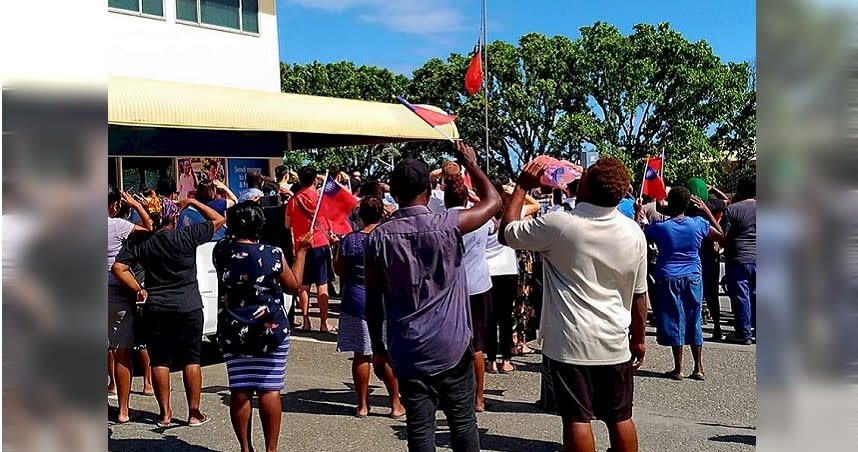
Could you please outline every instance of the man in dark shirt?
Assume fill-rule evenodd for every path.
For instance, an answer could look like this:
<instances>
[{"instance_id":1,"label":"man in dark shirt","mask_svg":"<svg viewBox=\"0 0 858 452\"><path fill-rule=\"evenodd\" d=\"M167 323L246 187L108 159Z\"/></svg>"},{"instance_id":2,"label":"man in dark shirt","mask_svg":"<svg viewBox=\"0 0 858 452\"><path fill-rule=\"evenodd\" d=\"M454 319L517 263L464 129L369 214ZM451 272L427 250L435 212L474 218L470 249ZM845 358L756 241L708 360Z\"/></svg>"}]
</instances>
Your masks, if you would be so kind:
<instances>
[{"instance_id":1,"label":"man in dark shirt","mask_svg":"<svg viewBox=\"0 0 858 452\"><path fill-rule=\"evenodd\" d=\"M752 177L739 181L734 201L726 210L721 220L721 224L725 237L726 271L728 290L731 301L731 308L734 314L735 334L732 341L751 345L755 327L756 289L756 183Z\"/></svg>"},{"instance_id":2,"label":"man in dark shirt","mask_svg":"<svg viewBox=\"0 0 858 452\"><path fill-rule=\"evenodd\" d=\"M202 425L211 419L199 410L202 380L200 365L200 357L203 323L202 302L198 287L196 271L196 247L211 240L214 232L224 224L224 218L214 210L194 199L179 201L178 205L165 199L160 215L160 229L148 238L121 251L112 267L112 272L121 283L136 293L138 304L144 304L147 334L146 341L150 356L155 393L160 409L158 426L169 426L173 420L170 406L170 364L182 367L189 409L188 426ZM176 229L178 211L192 205L208 221ZM131 272L131 268L139 264L146 271L146 288L141 287Z\"/></svg>"},{"instance_id":3,"label":"man in dark shirt","mask_svg":"<svg viewBox=\"0 0 858 452\"><path fill-rule=\"evenodd\" d=\"M366 311L374 354L385 362L388 354L398 385L405 410L409 451L435 450L435 414L439 404L445 413L451 433L452 450L457 451L479 451L479 437L476 429L473 357L470 345L473 338L463 254L462 236L484 225L501 207L501 198L477 164L474 149L457 142L458 157L473 179L480 200L470 208L433 213L427 207L430 195L428 164L414 159L404 159L397 164L391 177L391 192L400 206L391 219L377 227L366 241ZM382 339L382 325L387 322L387 344Z\"/></svg>"}]
</instances>

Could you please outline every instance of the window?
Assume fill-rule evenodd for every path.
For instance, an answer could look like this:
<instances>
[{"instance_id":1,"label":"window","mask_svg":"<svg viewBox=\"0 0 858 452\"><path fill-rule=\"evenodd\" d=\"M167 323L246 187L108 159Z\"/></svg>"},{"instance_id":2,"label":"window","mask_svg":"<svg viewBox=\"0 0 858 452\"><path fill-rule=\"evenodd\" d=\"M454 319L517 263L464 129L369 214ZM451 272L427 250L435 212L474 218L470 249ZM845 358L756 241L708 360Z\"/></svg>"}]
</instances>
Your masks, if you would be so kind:
<instances>
[{"instance_id":1,"label":"window","mask_svg":"<svg viewBox=\"0 0 858 452\"><path fill-rule=\"evenodd\" d=\"M108 8L137 15L148 16L153 16L163 18L164 14L163 0L108 0Z\"/></svg>"},{"instance_id":2,"label":"window","mask_svg":"<svg viewBox=\"0 0 858 452\"><path fill-rule=\"evenodd\" d=\"M258 0L176 0L177 10L177 20L216 27L242 31L248 33L258 33Z\"/></svg>"}]
</instances>

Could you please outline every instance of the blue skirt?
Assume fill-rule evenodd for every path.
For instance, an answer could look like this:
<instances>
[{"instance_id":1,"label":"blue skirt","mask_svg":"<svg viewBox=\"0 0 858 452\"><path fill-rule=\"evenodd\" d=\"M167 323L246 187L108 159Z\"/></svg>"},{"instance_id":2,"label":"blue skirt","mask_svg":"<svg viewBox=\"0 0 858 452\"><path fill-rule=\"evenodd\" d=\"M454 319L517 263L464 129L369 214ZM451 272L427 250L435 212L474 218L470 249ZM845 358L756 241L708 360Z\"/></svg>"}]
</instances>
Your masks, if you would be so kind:
<instances>
[{"instance_id":1,"label":"blue skirt","mask_svg":"<svg viewBox=\"0 0 858 452\"><path fill-rule=\"evenodd\" d=\"M654 299L656 325L657 331L656 337L658 345L669 346L675 346L690 345L695 346L703 344L702 327L702 277L697 273L677 276L661 277L656 280Z\"/></svg>"},{"instance_id":2,"label":"blue skirt","mask_svg":"<svg viewBox=\"0 0 858 452\"><path fill-rule=\"evenodd\" d=\"M286 362L290 345L290 339L288 335L276 352L264 356L254 357L240 357L230 354L224 354L226 363L230 390L249 390L272 391L281 391L285 385Z\"/></svg>"}]
</instances>

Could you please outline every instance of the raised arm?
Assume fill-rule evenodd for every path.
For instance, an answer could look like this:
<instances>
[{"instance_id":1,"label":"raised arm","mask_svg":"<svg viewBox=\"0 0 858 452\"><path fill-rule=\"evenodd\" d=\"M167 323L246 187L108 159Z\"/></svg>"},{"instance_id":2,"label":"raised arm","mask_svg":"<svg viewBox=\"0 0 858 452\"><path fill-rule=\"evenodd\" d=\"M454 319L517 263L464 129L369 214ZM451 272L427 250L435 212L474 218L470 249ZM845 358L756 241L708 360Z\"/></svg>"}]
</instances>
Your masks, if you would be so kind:
<instances>
[{"instance_id":1,"label":"raised arm","mask_svg":"<svg viewBox=\"0 0 858 452\"><path fill-rule=\"evenodd\" d=\"M238 199L234 193L230 189L227 185L222 182L218 180L213 180L213 184L218 188L223 190L227 196L227 200L229 201L227 207L231 207L238 203Z\"/></svg>"},{"instance_id":2,"label":"raised arm","mask_svg":"<svg viewBox=\"0 0 858 452\"><path fill-rule=\"evenodd\" d=\"M499 230L500 230L498 238L500 243L508 246L504 232L509 224L522 219L522 207L527 196L526 194L527 190L538 187L540 178L547 167L544 163L532 161L525 165L519 177L503 215Z\"/></svg>"},{"instance_id":3,"label":"raised arm","mask_svg":"<svg viewBox=\"0 0 858 452\"><path fill-rule=\"evenodd\" d=\"M139 202L131 195L124 191L119 191L123 201L136 211L141 220L142 225L135 225L135 227L131 233L133 234L141 232L150 231L153 229L153 223L148 213L140 202Z\"/></svg>"},{"instance_id":4,"label":"raised arm","mask_svg":"<svg viewBox=\"0 0 858 452\"><path fill-rule=\"evenodd\" d=\"M703 212L710 224L710 229L708 237L709 238L715 241L720 241L724 239L724 234L720 225L706 204L698 196L692 196L691 201L697 208Z\"/></svg>"},{"instance_id":5,"label":"raised arm","mask_svg":"<svg viewBox=\"0 0 858 452\"><path fill-rule=\"evenodd\" d=\"M456 142L456 148L457 154L461 164L471 175L479 201L475 203L469 208L461 211L459 215L459 227L462 234L476 230L496 214L501 207L502 201L489 179L477 164L475 152L473 148L461 142Z\"/></svg>"},{"instance_id":6,"label":"raised arm","mask_svg":"<svg viewBox=\"0 0 858 452\"><path fill-rule=\"evenodd\" d=\"M207 220L212 222L214 226L212 230L216 231L222 227L225 221L225 218L214 210L195 199L191 198L187 198L178 202L179 206L183 209L189 206L193 206Z\"/></svg>"}]
</instances>

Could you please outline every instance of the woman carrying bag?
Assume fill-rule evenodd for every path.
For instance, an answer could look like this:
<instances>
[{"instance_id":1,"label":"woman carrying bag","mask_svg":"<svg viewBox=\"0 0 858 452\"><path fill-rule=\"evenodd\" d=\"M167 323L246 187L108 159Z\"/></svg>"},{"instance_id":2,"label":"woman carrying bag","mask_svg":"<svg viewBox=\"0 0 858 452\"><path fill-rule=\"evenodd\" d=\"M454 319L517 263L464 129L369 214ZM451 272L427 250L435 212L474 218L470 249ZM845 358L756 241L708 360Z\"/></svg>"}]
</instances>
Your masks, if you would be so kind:
<instances>
[{"instance_id":1,"label":"woman carrying bag","mask_svg":"<svg viewBox=\"0 0 858 452\"><path fill-rule=\"evenodd\" d=\"M303 272L306 250L310 247L312 235L308 235L299 242L293 267L289 269L281 248L258 243L266 221L263 210L255 201L244 201L227 210L229 237L215 245L214 262L218 273L220 298L218 320L218 344L223 351L227 366L230 391L230 418L242 451L246 452L252 450L250 435L251 400L255 392L257 396L267 451L276 451L282 411L280 393L284 386L285 373L290 341L290 328L283 306L283 291L297 293Z\"/></svg>"}]
</instances>

